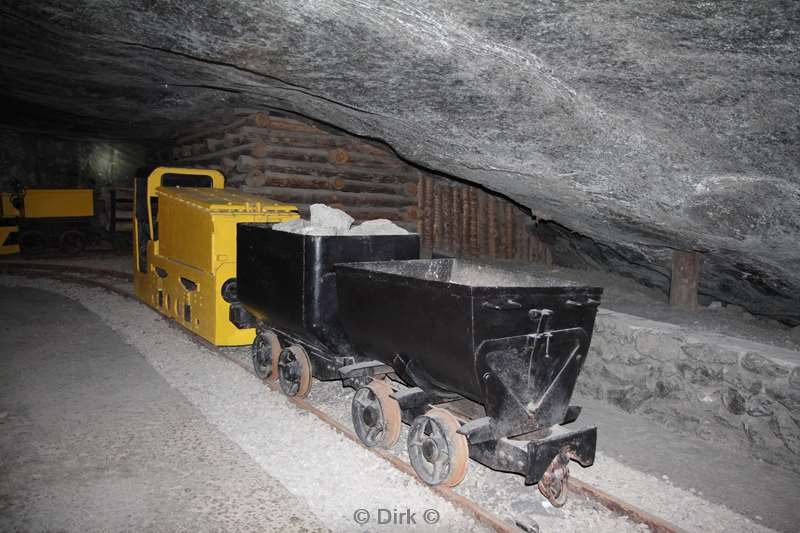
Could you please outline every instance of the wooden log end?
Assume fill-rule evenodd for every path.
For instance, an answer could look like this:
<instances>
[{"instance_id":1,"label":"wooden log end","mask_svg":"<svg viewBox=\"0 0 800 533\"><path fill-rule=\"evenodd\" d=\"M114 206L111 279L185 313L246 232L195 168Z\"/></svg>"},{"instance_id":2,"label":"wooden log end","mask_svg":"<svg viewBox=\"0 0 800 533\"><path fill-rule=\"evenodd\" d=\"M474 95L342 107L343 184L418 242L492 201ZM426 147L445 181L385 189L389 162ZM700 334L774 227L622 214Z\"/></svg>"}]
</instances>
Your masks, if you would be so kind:
<instances>
[{"instance_id":1,"label":"wooden log end","mask_svg":"<svg viewBox=\"0 0 800 533\"><path fill-rule=\"evenodd\" d=\"M263 158L267 156L269 151L269 147L267 144L259 143L254 146L252 150L252 156L259 158Z\"/></svg>"},{"instance_id":2,"label":"wooden log end","mask_svg":"<svg viewBox=\"0 0 800 533\"><path fill-rule=\"evenodd\" d=\"M250 187L260 187L265 185L267 180L265 176L261 172L257 171L253 171L248 173L245 179L245 184Z\"/></svg>"},{"instance_id":3,"label":"wooden log end","mask_svg":"<svg viewBox=\"0 0 800 533\"><path fill-rule=\"evenodd\" d=\"M263 128L269 128L271 124L271 120L269 114L262 112L256 112L254 120L256 126Z\"/></svg>"},{"instance_id":4,"label":"wooden log end","mask_svg":"<svg viewBox=\"0 0 800 533\"><path fill-rule=\"evenodd\" d=\"M236 160L233 159L228 157L223 157L220 161L220 166L221 164L222 168L228 171L232 169L236 166Z\"/></svg>"},{"instance_id":5,"label":"wooden log end","mask_svg":"<svg viewBox=\"0 0 800 533\"><path fill-rule=\"evenodd\" d=\"M329 151L328 156L328 160L333 163L338 164L344 164L350 161L349 153L345 150L341 148L337 148Z\"/></svg>"}]
</instances>

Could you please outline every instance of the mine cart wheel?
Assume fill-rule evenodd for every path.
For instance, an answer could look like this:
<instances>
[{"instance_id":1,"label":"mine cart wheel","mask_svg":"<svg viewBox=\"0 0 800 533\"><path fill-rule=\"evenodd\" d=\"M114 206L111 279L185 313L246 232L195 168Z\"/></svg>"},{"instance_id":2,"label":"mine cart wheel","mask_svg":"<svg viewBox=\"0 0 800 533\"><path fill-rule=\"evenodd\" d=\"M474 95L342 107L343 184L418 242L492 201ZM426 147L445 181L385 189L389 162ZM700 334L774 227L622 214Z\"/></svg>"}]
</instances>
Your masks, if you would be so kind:
<instances>
[{"instance_id":1,"label":"mine cart wheel","mask_svg":"<svg viewBox=\"0 0 800 533\"><path fill-rule=\"evenodd\" d=\"M297 397L302 398L307 396L311 387L312 370L310 360L305 350L300 345L292 345L282 350L278 359L277 366L277 371L279 383L282 390L287 396Z\"/></svg>"},{"instance_id":2,"label":"mine cart wheel","mask_svg":"<svg viewBox=\"0 0 800 533\"><path fill-rule=\"evenodd\" d=\"M74 230L68 230L61 234L59 241L60 250L65 254L70 255L76 255L80 253L85 249L86 243L86 238L82 232Z\"/></svg>"},{"instance_id":3,"label":"mine cart wheel","mask_svg":"<svg viewBox=\"0 0 800 533\"><path fill-rule=\"evenodd\" d=\"M416 417L411 425L408 440L408 450L412 466L419 477L429 485L437 485L441 484L452 487L460 483L465 476L469 455L468 442L464 435L457 433L460 425L454 415L442 409L433 408L424 415Z\"/></svg>"},{"instance_id":4,"label":"mine cart wheel","mask_svg":"<svg viewBox=\"0 0 800 533\"><path fill-rule=\"evenodd\" d=\"M278 357L281 352L281 346L278 337L274 332L268 330L258 332L251 347L251 352L254 370L257 376L263 380L268 378L277 379L277 369Z\"/></svg>"},{"instance_id":5,"label":"mine cart wheel","mask_svg":"<svg viewBox=\"0 0 800 533\"><path fill-rule=\"evenodd\" d=\"M390 385L383 381L375 380L369 385L358 389L353 398L351 412L355 431L362 443L369 447L377 447L389 448L393 447L399 439L401 427L401 410L398 402L389 396L393 392Z\"/></svg>"},{"instance_id":6,"label":"mine cart wheel","mask_svg":"<svg viewBox=\"0 0 800 533\"><path fill-rule=\"evenodd\" d=\"M552 461L542 478L537 485L540 492L555 507L559 507L563 506L567 499L568 492L569 470L569 459L566 453L560 452Z\"/></svg>"}]
</instances>

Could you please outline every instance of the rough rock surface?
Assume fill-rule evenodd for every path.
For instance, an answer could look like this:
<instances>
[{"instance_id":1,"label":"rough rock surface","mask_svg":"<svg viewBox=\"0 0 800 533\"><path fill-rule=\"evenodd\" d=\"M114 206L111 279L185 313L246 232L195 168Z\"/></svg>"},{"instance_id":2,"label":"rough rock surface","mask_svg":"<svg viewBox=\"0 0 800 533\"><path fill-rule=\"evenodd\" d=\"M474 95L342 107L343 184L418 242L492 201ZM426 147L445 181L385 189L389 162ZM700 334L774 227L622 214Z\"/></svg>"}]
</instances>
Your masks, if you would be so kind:
<instances>
[{"instance_id":1,"label":"rough rock surface","mask_svg":"<svg viewBox=\"0 0 800 533\"><path fill-rule=\"evenodd\" d=\"M796 244L800 223L800 58L799 50L800 4L790 0L763 2L636 1L586 2L567 0L532 3L519 0L421 2L410 0L221 1L85 1L30 2L0 7L0 92L9 103L1 120L22 125L155 137L165 135L178 123L227 107L254 106L292 111L388 142L403 156L422 165L480 183L527 206L541 219L553 220L594 239L608 260L663 274L670 248L706 250L704 291L757 312L800 324L800 249Z\"/></svg>"}]
</instances>

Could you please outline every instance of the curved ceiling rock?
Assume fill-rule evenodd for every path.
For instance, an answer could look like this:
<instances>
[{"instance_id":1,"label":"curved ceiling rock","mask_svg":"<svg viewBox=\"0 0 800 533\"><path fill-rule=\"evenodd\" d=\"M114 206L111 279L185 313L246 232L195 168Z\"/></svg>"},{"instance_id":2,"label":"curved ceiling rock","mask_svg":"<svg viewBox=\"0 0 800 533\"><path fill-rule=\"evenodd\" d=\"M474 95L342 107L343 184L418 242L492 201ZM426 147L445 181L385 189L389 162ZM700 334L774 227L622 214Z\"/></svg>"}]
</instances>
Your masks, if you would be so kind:
<instances>
[{"instance_id":1,"label":"curved ceiling rock","mask_svg":"<svg viewBox=\"0 0 800 533\"><path fill-rule=\"evenodd\" d=\"M666 247L707 251L709 275L705 290L791 322L800 322L800 66L800 4L794 1L601 1L453 0L444 2L351 0L102 1L3 3L0 65L4 97L52 111L64 130L96 117L98 127L154 138L178 123L229 106L267 106L296 112L387 142L412 162L483 184L529 207L541 219L551 219L620 250L623 255L658 267Z\"/></svg>"}]
</instances>

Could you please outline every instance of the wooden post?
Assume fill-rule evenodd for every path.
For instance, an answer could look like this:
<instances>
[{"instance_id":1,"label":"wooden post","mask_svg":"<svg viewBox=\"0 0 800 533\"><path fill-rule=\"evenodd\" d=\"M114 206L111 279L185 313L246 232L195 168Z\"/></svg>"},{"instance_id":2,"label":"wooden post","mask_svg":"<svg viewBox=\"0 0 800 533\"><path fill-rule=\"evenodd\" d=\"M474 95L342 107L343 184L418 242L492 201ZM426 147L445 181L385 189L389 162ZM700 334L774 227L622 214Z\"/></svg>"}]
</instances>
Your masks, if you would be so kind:
<instances>
[{"instance_id":1,"label":"wooden post","mask_svg":"<svg viewBox=\"0 0 800 533\"><path fill-rule=\"evenodd\" d=\"M462 257L470 257L470 239L471 217L471 209L469 199L469 191L470 187L466 186L462 186L460 189L462 209L461 210L462 215L460 247Z\"/></svg>"},{"instance_id":2,"label":"wooden post","mask_svg":"<svg viewBox=\"0 0 800 533\"><path fill-rule=\"evenodd\" d=\"M511 203L505 200L504 205L504 218L505 218L503 231L504 235L504 254L506 259L513 259L514 247L513 239L514 233L514 228L513 207Z\"/></svg>"},{"instance_id":3,"label":"wooden post","mask_svg":"<svg viewBox=\"0 0 800 533\"><path fill-rule=\"evenodd\" d=\"M460 196L460 187L456 186L451 186L451 234L451 241L450 248L451 252L454 257L460 257L462 253L460 245L461 229L463 221L462 206Z\"/></svg>"},{"instance_id":4,"label":"wooden post","mask_svg":"<svg viewBox=\"0 0 800 533\"><path fill-rule=\"evenodd\" d=\"M519 260L525 260L525 246L523 240L525 232L525 220L522 212L515 207L514 212L515 223L514 221L514 259Z\"/></svg>"},{"instance_id":5,"label":"wooden post","mask_svg":"<svg viewBox=\"0 0 800 533\"><path fill-rule=\"evenodd\" d=\"M498 237L497 224L498 226L497 200L494 195L489 195L487 199L488 201L488 238L489 256L494 259L498 257Z\"/></svg>"},{"instance_id":6,"label":"wooden post","mask_svg":"<svg viewBox=\"0 0 800 533\"><path fill-rule=\"evenodd\" d=\"M429 175L422 174L422 191L424 210L422 214L423 220L423 236L426 250L431 250L433 246L434 207L433 202L433 180Z\"/></svg>"},{"instance_id":7,"label":"wooden post","mask_svg":"<svg viewBox=\"0 0 800 533\"><path fill-rule=\"evenodd\" d=\"M424 203L424 195L422 192L422 186L423 176L418 172L418 185L417 190L420 194L415 194L417 202L419 217L417 223L417 232L420 237L420 246L424 248L424 222L426 214L426 211Z\"/></svg>"},{"instance_id":8,"label":"wooden post","mask_svg":"<svg viewBox=\"0 0 800 533\"><path fill-rule=\"evenodd\" d=\"M431 182L433 205L433 237L431 241L431 250L441 249L443 233L442 206L442 184L437 180Z\"/></svg>"},{"instance_id":9,"label":"wooden post","mask_svg":"<svg viewBox=\"0 0 800 533\"><path fill-rule=\"evenodd\" d=\"M488 254L487 240L488 224L488 195L479 190L478 193L478 216L477 214L478 226L477 238L478 244L478 257L482 257Z\"/></svg>"},{"instance_id":10,"label":"wooden post","mask_svg":"<svg viewBox=\"0 0 800 533\"><path fill-rule=\"evenodd\" d=\"M478 257L480 253L479 246L479 231L480 231L478 218L478 202L479 192L477 188L473 187L469 187L470 217L470 238L469 255L472 257Z\"/></svg>"},{"instance_id":11,"label":"wooden post","mask_svg":"<svg viewBox=\"0 0 800 533\"><path fill-rule=\"evenodd\" d=\"M670 293L670 305L689 310L697 310L697 295L700 267L700 256L699 252L689 251L673 250L672 261L672 269Z\"/></svg>"},{"instance_id":12,"label":"wooden post","mask_svg":"<svg viewBox=\"0 0 800 533\"><path fill-rule=\"evenodd\" d=\"M442 182L442 192L441 196L442 202L442 225L443 229L442 236L441 249L448 253L452 253L451 244L452 246L452 229L453 225L451 204L452 196L448 182Z\"/></svg>"}]
</instances>

